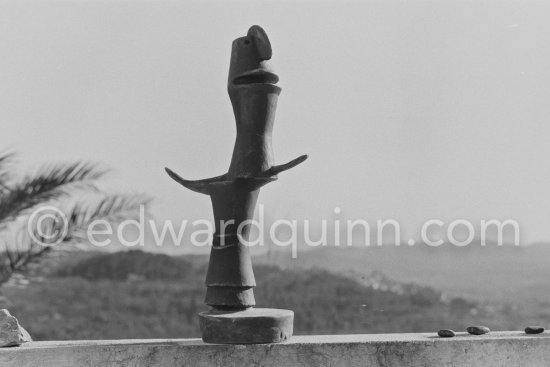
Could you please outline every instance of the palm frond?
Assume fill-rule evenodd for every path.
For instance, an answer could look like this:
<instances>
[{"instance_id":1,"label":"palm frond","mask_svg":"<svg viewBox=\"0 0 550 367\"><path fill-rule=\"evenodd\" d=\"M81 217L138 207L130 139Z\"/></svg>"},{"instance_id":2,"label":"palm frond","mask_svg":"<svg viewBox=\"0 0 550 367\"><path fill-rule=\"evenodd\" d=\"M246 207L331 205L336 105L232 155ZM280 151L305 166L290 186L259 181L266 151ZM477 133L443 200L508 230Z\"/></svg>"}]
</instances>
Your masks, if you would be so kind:
<instances>
[{"instance_id":1,"label":"palm frond","mask_svg":"<svg viewBox=\"0 0 550 367\"><path fill-rule=\"evenodd\" d=\"M83 185L87 188L91 188L95 189L94 181L103 176L107 171L92 163L82 162L75 162L77 163L57 165L44 168L34 175L28 175L18 182L8 185L4 194L0 196L0 222L11 220L22 214L26 210L47 201L59 198L65 195L72 189L79 185Z\"/></svg>"},{"instance_id":2,"label":"palm frond","mask_svg":"<svg viewBox=\"0 0 550 367\"><path fill-rule=\"evenodd\" d=\"M144 194L101 194L98 199L78 202L69 210L63 210L65 217L59 216L57 220L45 221L41 223L42 228L29 228L29 218L22 220L18 230L13 232L8 231L12 237L7 239L0 237L0 285L6 282L12 274L24 270L29 264L41 262L46 255L54 250L63 250L67 251L87 248L78 245L88 241L87 230L89 226L94 220L103 219L113 223L119 222L126 219L140 216L142 206L146 215L152 198ZM55 246L49 244L51 238L44 238L44 234L48 235L54 233L63 233L64 235L60 242L54 241ZM66 225L66 230L59 229ZM63 222L66 218L67 223Z\"/></svg>"},{"instance_id":3,"label":"palm frond","mask_svg":"<svg viewBox=\"0 0 550 367\"><path fill-rule=\"evenodd\" d=\"M14 153L9 152L7 153L2 153L0 156L0 194L6 192L8 188L8 183L12 177L10 167L12 162L15 155Z\"/></svg>"},{"instance_id":4,"label":"palm frond","mask_svg":"<svg viewBox=\"0 0 550 367\"><path fill-rule=\"evenodd\" d=\"M153 198L144 194L104 194L97 200L90 202L80 202L75 204L67 214L68 222L68 232L66 242L76 238L87 240L86 232L88 227L93 221L101 219L114 223L130 218L135 218L139 217L142 206L144 214L148 212L148 207Z\"/></svg>"},{"instance_id":5,"label":"palm frond","mask_svg":"<svg viewBox=\"0 0 550 367\"><path fill-rule=\"evenodd\" d=\"M52 247L48 246L42 246L35 243L31 240L29 234L23 231L15 232L8 245L3 238L2 246L0 246L0 285L9 280L14 273L24 270L27 265L37 262L49 252L51 251Z\"/></svg>"},{"instance_id":6,"label":"palm frond","mask_svg":"<svg viewBox=\"0 0 550 367\"><path fill-rule=\"evenodd\" d=\"M72 208L69 221L75 224L80 225L86 224L97 219L104 219L112 221L117 221L123 218L133 217L134 214L139 214L139 210L141 206L146 208L152 200L150 196L143 194L104 194L97 200L90 202L80 202L75 204Z\"/></svg>"}]
</instances>

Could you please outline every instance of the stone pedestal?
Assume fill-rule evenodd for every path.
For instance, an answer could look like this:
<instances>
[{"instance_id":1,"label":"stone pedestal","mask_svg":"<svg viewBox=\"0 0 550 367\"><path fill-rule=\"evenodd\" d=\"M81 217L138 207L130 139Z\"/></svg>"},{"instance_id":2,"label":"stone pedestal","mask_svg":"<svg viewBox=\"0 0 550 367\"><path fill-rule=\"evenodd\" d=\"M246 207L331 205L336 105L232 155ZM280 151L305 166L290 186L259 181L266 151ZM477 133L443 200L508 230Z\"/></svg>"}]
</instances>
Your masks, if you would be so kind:
<instances>
[{"instance_id":1,"label":"stone pedestal","mask_svg":"<svg viewBox=\"0 0 550 367\"><path fill-rule=\"evenodd\" d=\"M252 344L275 343L281 342L291 338L293 331L293 321L294 315L293 311L281 309L259 308L249 308L249 309L238 311L228 311L214 310L202 312L199 315L200 325L203 341L208 343L227 344Z\"/></svg>"}]
</instances>

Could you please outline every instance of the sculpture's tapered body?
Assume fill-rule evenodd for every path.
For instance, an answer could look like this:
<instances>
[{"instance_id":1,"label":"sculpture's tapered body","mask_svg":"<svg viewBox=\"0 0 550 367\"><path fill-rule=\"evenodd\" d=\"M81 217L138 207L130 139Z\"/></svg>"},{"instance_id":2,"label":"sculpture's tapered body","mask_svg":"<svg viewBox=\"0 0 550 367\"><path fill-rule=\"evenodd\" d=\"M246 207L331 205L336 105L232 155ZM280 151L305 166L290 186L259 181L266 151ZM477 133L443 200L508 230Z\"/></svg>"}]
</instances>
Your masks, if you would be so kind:
<instances>
[{"instance_id":1,"label":"sculpture's tapered body","mask_svg":"<svg viewBox=\"0 0 550 367\"><path fill-rule=\"evenodd\" d=\"M284 310L260 309L251 309L255 304L253 289L255 281L248 247L241 243L240 238L247 238L247 226L240 225L252 218L260 189L264 185L277 179L277 173L291 168L305 160L308 156L302 156L284 165L274 166L271 138L278 97L282 89L277 86L278 76L269 69L267 62L271 57L271 46L264 30L256 25L249 29L247 36L236 39L233 43L228 83L228 91L234 111L237 134L230 166L226 174L208 179L193 181L185 180L167 168L168 175L187 188L211 196L216 228L213 241L206 281L207 289L205 303L213 307L213 311L201 314L201 326L204 341L224 343L261 343L282 341L292 334L292 312Z\"/></svg>"}]
</instances>

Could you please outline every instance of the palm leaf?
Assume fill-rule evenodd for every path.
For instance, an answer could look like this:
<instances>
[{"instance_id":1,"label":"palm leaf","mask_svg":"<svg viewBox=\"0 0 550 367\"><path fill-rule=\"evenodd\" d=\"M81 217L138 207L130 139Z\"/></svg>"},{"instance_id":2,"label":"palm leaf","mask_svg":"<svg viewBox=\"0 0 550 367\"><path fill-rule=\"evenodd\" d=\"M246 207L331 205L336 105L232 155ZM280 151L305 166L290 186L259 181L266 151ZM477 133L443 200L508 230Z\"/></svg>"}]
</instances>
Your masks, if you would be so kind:
<instances>
[{"instance_id":1,"label":"palm leaf","mask_svg":"<svg viewBox=\"0 0 550 367\"><path fill-rule=\"evenodd\" d=\"M11 178L10 167L12 162L15 155L14 153L4 153L0 155L0 194L5 193L8 188L8 183Z\"/></svg>"},{"instance_id":2,"label":"palm leaf","mask_svg":"<svg viewBox=\"0 0 550 367\"><path fill-rule=\"evenodd\" d=\"M34 175L28 175L18 182L12 184L8 184L4 193L0 197L0 223L12 220L20 215L26 210L44 202L59 198L65 195L71 190L79 185L89 188L95 188L93 181L103 176L107 171L100 168L95 164L83 162L77 162L75 163L51 166L44 168Z\"/></svg>"},{"instance_id":3,"label":"palm leaf","mask_svg":"<svg viewBox=\"0 0 550 367\"><path fill-rule=\"evenodd\" d=\"M87 228L93 221L103 219L114 223L119 222L124 219L139 217L141 206L147 212L149 204L153 200L150 196L143 194L104 194L97 200L90 202L77 202L67 214L68 224L67 238L63 240L67 242L77 238L87 240L86 234Z\"/></svg>"},{"instance_id":4,"label":"palm leaf","mask_svg":"<svg viewBox=\"0 0 550 367\"><path fill-rule=\"evenodd\" d=\"M0 247L0 285L9 279L13 273L24 270L28 264L40 262L52 249L72 250L73 249L83 249L79 244L88 240L87 233L87 228L94 220L103 219L113 223L119 222L124 219L138 216L143 205L146 213L152 198L143 194L103 194L98 199L78 202L69 210L63 211L67 219L65 235L58 246L49 246L47 240L41 238L38 233L52 233L59 230L61 221L50 221L51 228L33 229L33 236L29 234L28 221L23 221L24 225L20 227L18 231L12 234L13 238L3 241ZM77 242L77 246L61 246ZM36 242L37 238L41 243Z\"/></svg>"}]
</instances>

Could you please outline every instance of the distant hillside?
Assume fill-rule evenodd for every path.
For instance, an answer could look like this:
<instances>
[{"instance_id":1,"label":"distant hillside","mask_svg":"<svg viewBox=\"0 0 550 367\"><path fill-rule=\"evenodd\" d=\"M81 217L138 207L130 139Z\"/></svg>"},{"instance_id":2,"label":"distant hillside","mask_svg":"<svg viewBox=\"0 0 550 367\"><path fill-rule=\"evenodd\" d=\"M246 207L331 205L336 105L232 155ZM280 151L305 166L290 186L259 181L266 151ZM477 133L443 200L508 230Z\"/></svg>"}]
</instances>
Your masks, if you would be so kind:
<instances>
[{"instance_id":1,"label":"distant hillside","mask_svg":"<svg viewBox=\"0 0 550 367\"><path fill-rule=\"evenodd\" d=\"M291 269L310 268L320 267L336 273L345 275L360 282L362 277L367 277L373 272L377 271L396 281L410 283L432 287L453 296L459 296L481 301L496 302L527 302L533 304L539 302L547 302L550 289L550 245L542 245L523 247L489 245L485 247L475 244L464 247L458 247L447 244L439 247L430 247L426 245L407 246L335 247L318 248L298 253L298 259L292 259L289 252L273 251L267 256L261 256L255 259L255 263L272 264Z\"/></svg>"},{"instance_id":2,"label":"distant hillside","mask_svg":"<svg viewBox=\"0 0 550 367\"><path fill-rule=\"evenodd\" d=\"M105 254L83 259L41 282L33 282L25 288L5 287L2 292L10 301L10 309L29 330L36 339L83 339L194 337L199 335L196 313L207 308L203 303L205 266L202 261L132 251L121 253ZM288 308L295 311L295 334L416 332L437 330L444 327L462 329L472 323L484 323L495 329L507 329L522 325L514 310L497 308L459 298L448 298L432 288L392 282L380 274L358 281L320 269L282 269L275 266L261 265L255 267L257 285L255 293L258 306Z\"/></svg>"},{"instance_id":3,"label":"distant hillside","mask_svg":"<svg viewBox=\"0 0 550 367\"><path fill-rule=\"evenodd\" d=\"M185 279L192 270L192 264L184 258L176 258L162 254L154 254L148 253L138 250L129 250L131 251L101 254L88 258L71 265L58 269L56 273L57 276L66 277L75 276L90 280L106 279L111 280L144 279L148 280L167 279Z\"/></svg>"}]
</instances>

